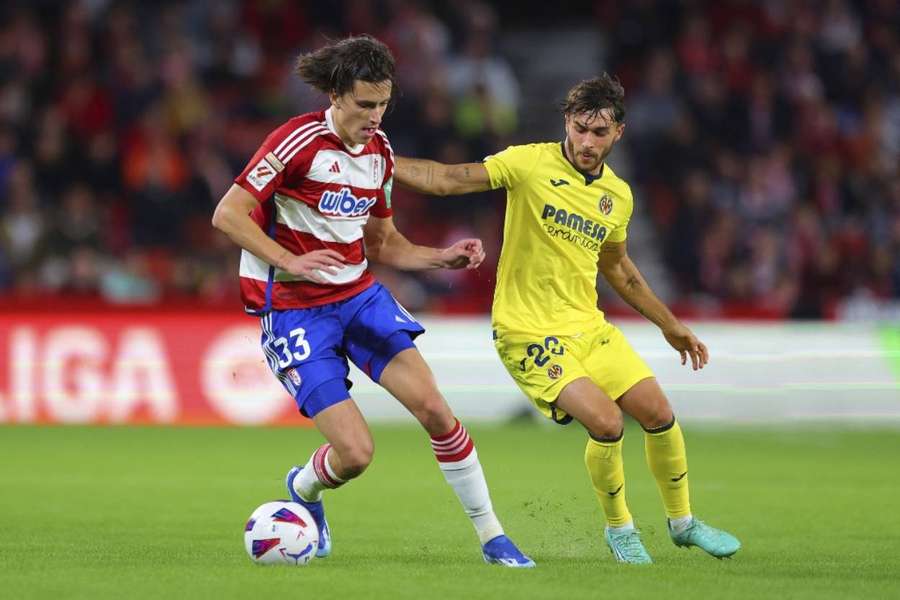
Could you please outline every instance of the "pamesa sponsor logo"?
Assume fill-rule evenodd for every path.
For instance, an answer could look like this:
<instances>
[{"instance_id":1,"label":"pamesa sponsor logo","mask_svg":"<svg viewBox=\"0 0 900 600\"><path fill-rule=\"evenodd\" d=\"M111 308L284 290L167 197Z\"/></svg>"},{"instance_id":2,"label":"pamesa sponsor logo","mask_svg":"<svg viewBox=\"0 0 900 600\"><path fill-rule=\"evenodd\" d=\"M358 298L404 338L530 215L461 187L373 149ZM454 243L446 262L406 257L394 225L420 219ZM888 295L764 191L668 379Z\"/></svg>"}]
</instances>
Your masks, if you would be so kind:
<instances>
[{"instance_id":1,"label":"pamesa sponsor logo","mask_svg":"<svg viewBox=\"0 0 900 600\"><path fill-rule=\"evenodd\" d=\"M566 229L574 233L580 234L590 240L595 240L602 242L605 238L607 234L607 229L604 225L597 223L590 219L586 219L581 215L575 212L570 212L563 209L558 209L554 206L549 204L545 204L542 213L542 219L558 226L555 230Z\"/></svg>"}]
</instances>

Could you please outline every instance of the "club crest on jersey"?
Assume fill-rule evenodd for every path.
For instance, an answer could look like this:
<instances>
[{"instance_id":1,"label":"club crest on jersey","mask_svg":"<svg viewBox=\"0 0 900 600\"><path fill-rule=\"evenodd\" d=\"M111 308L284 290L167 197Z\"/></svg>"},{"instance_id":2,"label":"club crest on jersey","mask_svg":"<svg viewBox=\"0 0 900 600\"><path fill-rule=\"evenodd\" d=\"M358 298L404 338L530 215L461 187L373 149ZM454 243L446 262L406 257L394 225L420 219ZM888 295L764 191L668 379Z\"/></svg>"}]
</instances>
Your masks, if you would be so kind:
<instances>
[{"instance_id":1,"label":"club crest on jersey","mask_svg":"<svg viewBox=\"0 0 900 600\"><path fill-rule=\"evenodd\" d=\"M301 385L302 381L301 377L294 367L287 370L287 373L290 379L295 386L298 387Z\"/></svg>"},{"instance_id":2,"label":"club crest on jersey","mask_svg":"<svg viewBox=\"0 0 900 600\"><path fill-rule=\"evenodd\" d=\"M609 195L605 194L600 198L598 207L600 211L603 215L608 215L612 212L613 206L613 202Z\"/></svg>"},{"instance_id":3,"label":"club crest on jersey","mask_svg":"<svg viewBox=\"0 0 900 600\"><path fill-rule=\"evenodd\" d=\"M553 364L547 369L547 374L549 378L555 380L562 376L563 372L563 368L557 364Z\"/></svg>"},{"instance_id":4,"label":"club crest on jersey","mask_svg":"<svg viewBox=\"0 0 900 600\"><path fill-rule=\"evenodd\" d=\"M339 192L329 191L325 191L321 196L318 205L319 211L324 215L343 217L354 217L366 214L371 207L376 203L377 197L368 198L364 197L356 197L348 187L342 187Z\"/></svg>"}]
</instances>

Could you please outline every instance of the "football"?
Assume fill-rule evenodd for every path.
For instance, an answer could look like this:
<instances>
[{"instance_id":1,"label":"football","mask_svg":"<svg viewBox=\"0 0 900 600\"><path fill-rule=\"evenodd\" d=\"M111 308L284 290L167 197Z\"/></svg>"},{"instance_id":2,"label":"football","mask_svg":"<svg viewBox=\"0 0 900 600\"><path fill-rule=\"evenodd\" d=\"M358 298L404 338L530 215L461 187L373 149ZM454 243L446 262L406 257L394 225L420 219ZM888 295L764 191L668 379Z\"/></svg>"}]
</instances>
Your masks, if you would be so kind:
<instances>
[{"instance_id":1,"label":"football","mask_svg":"<svg viewBox=\"0 0 900 600\"><path fill-rule=\"evenodd\" d=\"M284 500L265 503L254 510L246 524L244 534L244 540L246 551L253 562L259 564L283 564L295 566L304 566L315 557L319 536L317 528L310 513L300 504Z\"/></svg>"}]
</instances>

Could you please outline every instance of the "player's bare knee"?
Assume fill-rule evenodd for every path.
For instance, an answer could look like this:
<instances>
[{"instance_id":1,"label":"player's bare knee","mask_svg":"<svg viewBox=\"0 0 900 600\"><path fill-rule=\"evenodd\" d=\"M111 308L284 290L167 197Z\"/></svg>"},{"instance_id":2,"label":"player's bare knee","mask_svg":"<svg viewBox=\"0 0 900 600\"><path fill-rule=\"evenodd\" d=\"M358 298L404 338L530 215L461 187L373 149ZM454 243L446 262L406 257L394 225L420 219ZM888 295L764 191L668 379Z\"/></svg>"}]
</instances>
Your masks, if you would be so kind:
<instances>
[{"instance_id":1,"label":"player's bare knee","mask_svg":"<svg viewBox=\"0 0 900 600\"><path fill-rule=\"evenodd\" d=\"M374 454L374 445L371 440L359 442L343 450L340 454L340 470L339 477L345 480L357 477L364 472L371 462Z\"/></svg>"},{"instance_id":2,"label":"player's bare knee","mask_svg":"<svg viewBox=\"0 0 900 600\"><path fill-rule=\"evenodd\" d=\"M610 410L593 416L590 423L585 423L585 425L593 437L600 439L616 439L621 435L624 425L622 414L618 408L614 406L615 410Z\"/></svg>"},{"instance_id":3,"label":"player's bare knee","mask_svg":"<svg viewBox=\"0 0 900 600\"><path fill-rule=\"evenodd\" d=\"M646 430L653 430L661 428L671 424L674 419L674 415L670 406L666 403L647 412L640 420L641 426Z\"/></svg>"}]
</instances>

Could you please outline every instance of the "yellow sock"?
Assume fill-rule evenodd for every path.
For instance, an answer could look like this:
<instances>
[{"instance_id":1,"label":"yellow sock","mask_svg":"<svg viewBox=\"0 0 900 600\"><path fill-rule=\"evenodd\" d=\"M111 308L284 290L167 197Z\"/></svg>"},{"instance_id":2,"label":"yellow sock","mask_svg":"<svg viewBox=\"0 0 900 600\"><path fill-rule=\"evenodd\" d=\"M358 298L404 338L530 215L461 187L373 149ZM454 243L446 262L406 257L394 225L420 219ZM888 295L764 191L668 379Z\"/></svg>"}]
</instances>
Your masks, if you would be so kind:
<instances>
[{"instance_id":1,"label":"yellow sock","mask_svg":"<svg viewBox=\"0 0 900 600\"><path fill-rule=\"evenodd\" d=\"M617 441L601 442L589 437L585 451L585 463L591 479L593 487L610 527L619 527L628 524L633 521L625 500L624 479L624 469L622 457L622 450L623 440L621 436Z\"/></svg>"},{"instance_id":2,"label":"yellow sock","mask_svg":"<svg viewBox=\"0 0 900 600\"><path fill-rule=\"evenodd\" d=\"M679 424L673 419L672 424L656 430L645 431L645 448L647 463L656 480L668 519L674 519L689 516L691 512L690 508L686 453L683 435Z\"/></svg>"}]
</instances>

